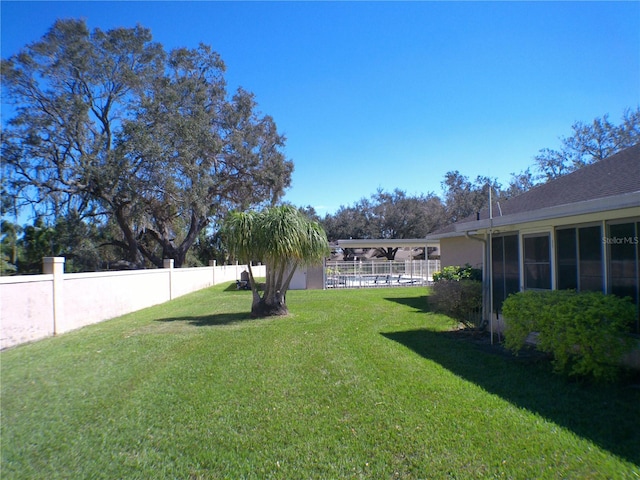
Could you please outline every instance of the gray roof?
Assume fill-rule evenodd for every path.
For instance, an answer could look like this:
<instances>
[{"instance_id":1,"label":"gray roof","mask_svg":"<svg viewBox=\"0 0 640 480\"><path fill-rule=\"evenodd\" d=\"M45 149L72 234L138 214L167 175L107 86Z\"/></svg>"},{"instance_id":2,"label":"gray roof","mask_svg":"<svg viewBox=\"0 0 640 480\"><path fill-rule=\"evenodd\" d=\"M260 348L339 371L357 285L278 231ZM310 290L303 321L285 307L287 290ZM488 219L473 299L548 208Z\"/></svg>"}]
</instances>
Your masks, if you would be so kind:
<instances>
[{"instance_id":1,"label":"gray roof","mask_svg":"<svg viewBox=\"0 0 640 480\"><path fill-rule=\"evenodd\" d=\"M544 213L539 211L569 211L569 207L563 210L559 207L585 202L606 211L613 203L604 200L610 197L624 196L626 205L633 206L640 194L640 144L628 148L612 156L581 168L571 173L537 186L526 192L494 205L492 210L493 218L513 216L519 218L526 214L533 219L542 217ZM427 238L441 236L458 231L464 231L463 224L472 222L477 223L478 217L474 214L456 223L443 228L427 236ZM479 220L489 219L489 208L484 208L479 215ZM508 224L508 218L501 218L499 223ZM640 208L640 201L636 205Z\"/></svg>"}]
</instances>

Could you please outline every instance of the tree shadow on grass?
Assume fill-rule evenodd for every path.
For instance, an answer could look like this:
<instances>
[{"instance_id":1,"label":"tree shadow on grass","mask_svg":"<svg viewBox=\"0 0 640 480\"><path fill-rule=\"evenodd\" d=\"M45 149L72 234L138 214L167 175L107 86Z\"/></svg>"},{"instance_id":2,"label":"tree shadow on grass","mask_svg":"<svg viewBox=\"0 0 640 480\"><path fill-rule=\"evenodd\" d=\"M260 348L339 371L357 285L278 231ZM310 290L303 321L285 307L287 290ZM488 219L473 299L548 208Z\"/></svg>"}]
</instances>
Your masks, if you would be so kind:
<instances>
[{"instance_id":1,"label":"tree shadow on grass","mask_svg":"<svg viewBox=\"0 0 640 480\"><path fill-rule=\"evenodd\" d=\"M430 312L428 300L428 296L424 295L425 296L413 297L385 298L385 300L395 302L400 304L411 308L419 312Z\"/></svg>"},{"instance_id":2,"label":"tree shadow on grass","mask_svg":"<svg viewBox=\"0 0 640 480\"><path fill-rule=\"evenodd\" d=\"M640 389L628 383L611 386L583 384L572 382L551 372L549 363L538 356L520 356L506 355L501 346L488 346L469 335L421 329L388 333L382 335L409 348L425 358L436 362L455 374L473 383L521 408L531 411L589 440L612 453L640 466Z\"/></svg>"},{"instance_id":3,"label":"tree shadow on grass","mask_svg":"<svg viewBox=\"0 0 640 480\"><path fill-rule=\"evenodd\" d=\"M199 316L192 316L168 318L162 318L155 320L159 322L184 322L194 326L202 327L205 326L219 326L233 324L249 320L253 320L249 312L242 312L240 313L223 313Z\"/></svg>"}]
</instances>

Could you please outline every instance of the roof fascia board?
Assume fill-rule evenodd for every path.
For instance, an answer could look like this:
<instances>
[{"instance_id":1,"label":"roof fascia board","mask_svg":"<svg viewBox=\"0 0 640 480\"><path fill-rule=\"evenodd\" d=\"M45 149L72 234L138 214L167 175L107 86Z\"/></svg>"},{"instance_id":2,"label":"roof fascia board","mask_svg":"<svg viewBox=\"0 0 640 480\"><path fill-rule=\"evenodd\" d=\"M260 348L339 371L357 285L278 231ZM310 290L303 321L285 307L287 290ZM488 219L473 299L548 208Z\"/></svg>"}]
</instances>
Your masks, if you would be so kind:
<instances>
[{"instance_id":1,"label":"roof fascia board","mask_svg":"<svg viewBox=\"0 0 640 480\"><path fill-rule=\"evenodd\" d=\"M640 214L640 191L631 193L574 203L545 208L511 215L502 216L454 225L455 231L459 234L470 231L481 230L503 226L533 222L537 221L595 213L632 208L637 208Z\"/></svg>"},{"instance_id":2,"label":"roof fascia board","mask_svg":"<svg viewBox=\"0 0 640 480\"><path fill-rule=\"evenodd\" d=\"M370 248L393 247L421 247L430 246L437 247L439 246L439 242L431 240L423 239L360 239L338 240L337 242L340 247L349 248Z\"/></svg>"},{"instance_id":3,"label":"roof fascia board","mask_svg":"<svg viewBox=\"0 0 640 480\"><path fill-rule=\"evenodd\" d=\"M470 231L475 229L470 229L468 230L452 231L444 233L436 234L431 234L427 236L427 240L430 242L434 241L437 242L441 239L451 238L463 236L465 231Z\"/></svg>"}]
</instances>

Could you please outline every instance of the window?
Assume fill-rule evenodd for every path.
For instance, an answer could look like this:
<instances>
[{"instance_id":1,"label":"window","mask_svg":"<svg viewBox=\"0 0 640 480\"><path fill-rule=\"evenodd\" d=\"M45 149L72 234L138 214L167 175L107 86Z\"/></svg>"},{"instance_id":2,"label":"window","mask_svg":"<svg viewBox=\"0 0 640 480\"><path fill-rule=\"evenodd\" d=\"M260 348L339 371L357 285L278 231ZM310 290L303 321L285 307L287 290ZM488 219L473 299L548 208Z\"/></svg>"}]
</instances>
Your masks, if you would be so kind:
<instances>
[{"instance_id":1,"label":"window","mask_svg":"<svg viewBox=\"0 0 640 480\"><path fill-rule=\"evenodd\" d=\"M551 289L550 244L550 237L548 233L543 235L527 236L523 238L524 252L524 285L525 289Z\"/></svg>"},{"instance_id":2,"label":"window","mask_svg":"<svg viewBox=\"0 0 640 480\"><path fill-rule=\"evenodd\" d=\"M577 237L575 228L570 228L556 231L557 253L557 289L578 289L578 275L577 252Z\"/></svg>"},{"instance_id":3,"label":"window","mask_svg":"<svg viewBox=\"0 0 640 480\"><path fill-rule=\"evenodd\" d=\"M610 258L610 292L623 297L630 296L637 307L640 302L640 277L639 270L640 244L640 222L634 223L614 224L608 226L608 236L603 239L609 248ZM636 333L640 333L640 319L635 326Z\"/></svg>"},{"instance_id":4,"label":"window","mask_svg":"<svg viewBox=\"0 0 640 480\"><path fill-rule=\"evenodd\" d=\"M603 291L602 238L600 226L578 228L578 237L579 247L578 251L579 257L579 290L584 291Z\"/></svg>"},{"instance_id":5,"label":"window","mask_svg":"<svg viewBox=\"0 0 640 480\"><path fill-rule=\"evenodd\" d=\"M575 289L579 291L603 291L603 273L602 239L600 226L591 226L589 227L561 229L556 232L557 250L557 283L558 289Z\"/></svg>"},{"instance_id":6,"label":"window","mask_svg":"<svg viewBox=\"0 0 640 480\"><path fill-rule=\"evenodd\" d=\"M516 235L493 237L491 245L492 252L493 301L495 311L500 311L503 302L509 294L519 292L519 269L518 236Z\"/></svg>"}]
</instances>

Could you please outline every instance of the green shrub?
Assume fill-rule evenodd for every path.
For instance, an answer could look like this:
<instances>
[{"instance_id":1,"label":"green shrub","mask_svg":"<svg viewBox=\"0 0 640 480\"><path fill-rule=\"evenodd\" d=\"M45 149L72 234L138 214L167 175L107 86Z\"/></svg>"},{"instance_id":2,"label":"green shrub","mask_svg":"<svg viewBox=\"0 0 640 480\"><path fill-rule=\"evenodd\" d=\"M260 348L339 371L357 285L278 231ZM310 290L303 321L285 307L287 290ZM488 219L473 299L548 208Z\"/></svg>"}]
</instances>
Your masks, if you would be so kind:
<instances>
[{"instance_id":1,"label":"green shrub","mask_svg":"<svg viewBox=\"0 0 640 480\"><path fill-rule=\"evenodd\" d=\"M629 300L597 292L577 292L569 290L562 291L526 291L510 295L503 304L503 314L506 319L505 346L514 352L518 351L524 346L526 337L532 332L538 332L537 349L552 355L555 370L571 376L591 377L597 380L611 381L617 377L621 369L620 358L632 348L631 338L627 334L635 317L635 307Z\"/></svg>"},{"instance_id":2,"label":"green shrub","mask_svg":"<svg viewBox=\"0 0 640 480\"><path fill-rule=\"evenodd\" d=\"M440 280L434 283L431 289L430 303L438 313L442 313L464 324L468 328L476 327L482 307L482 283L475 280L463 279L461 280Z\"/></svg>"},{"instance_id":3,"label":"green shrub","mask_svg":"<svg viewBox=\"0 0 640 480\"><path fill-rule=\"evenodd\" d=\"M481 281L482 279L482 270L473 268L470 264L466 264L463 266L449 266L443 267L441 271L433 273L433 281L436 283L442 281L459 281L463 279Z\"/></svg>"},{"instance_id":4,"label":"green shrub","mask_svg":"<svg viewBox=\"0 0 640 480\"><path fill-rule=\"evenodd\" d=\"M504 344L506 348L515 352L521 350L525 345L527 337L533 332L540 333L543 323L548 323L553 316L552 310L554 305L561 302L565 298L575 294L575 291L567 290L542 291L534 290L528 290L510 295L503 304L502 309L503 316L507 319Z\"/></svg>"},{"instance_id":5,"label":"green shrub","mask_svg":"<svg viewBox=\"0 0 640 480\"><path fill-rule=\"evenodd\" d=\"M478 326L481 320L482 298L482 271L474 268L468 263L463 266L446 266L440 271L433 274L434 283L431 288L430 303L438 313L442 313L462 323L468 328Z\"/></svg>"}]
</instances>

